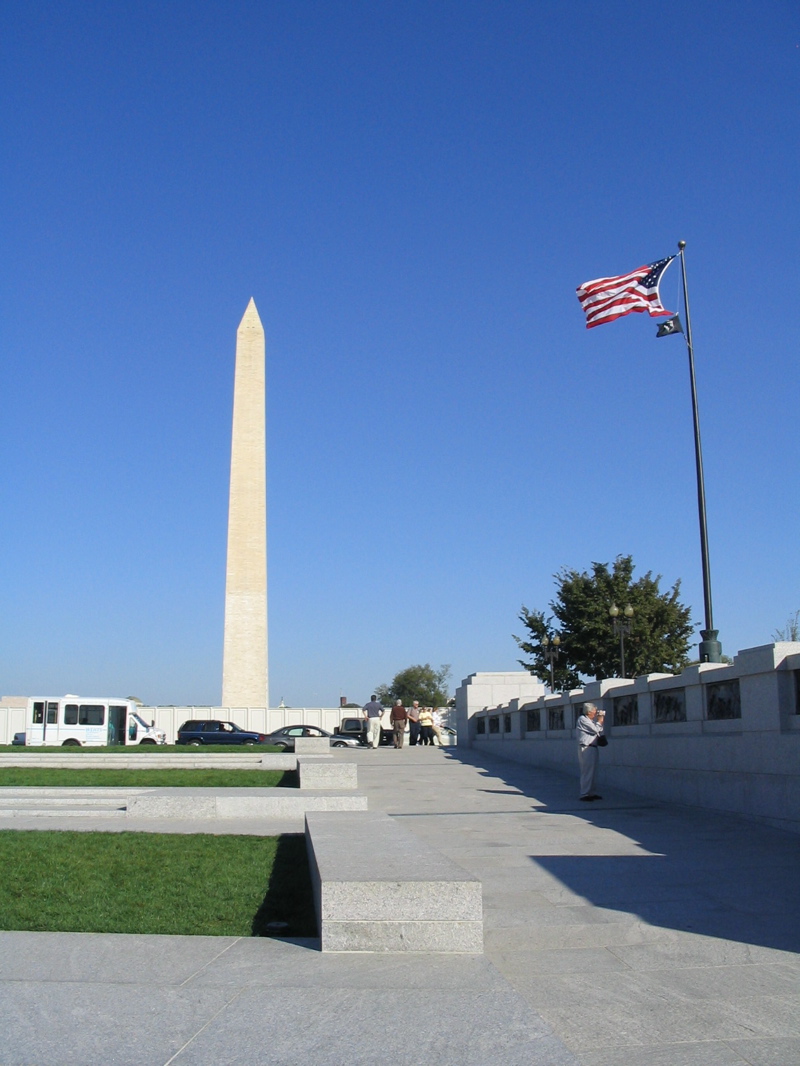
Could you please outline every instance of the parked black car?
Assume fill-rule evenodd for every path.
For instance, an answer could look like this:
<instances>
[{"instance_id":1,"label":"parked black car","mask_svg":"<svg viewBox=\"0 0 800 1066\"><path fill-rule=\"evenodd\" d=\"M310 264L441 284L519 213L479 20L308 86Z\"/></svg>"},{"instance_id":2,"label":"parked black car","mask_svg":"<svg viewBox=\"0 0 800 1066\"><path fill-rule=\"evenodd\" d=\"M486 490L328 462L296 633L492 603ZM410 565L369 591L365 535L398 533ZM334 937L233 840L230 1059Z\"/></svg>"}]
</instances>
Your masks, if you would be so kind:
<instances>
[{"instance_id":1,"label":"parked black car","mask_svg":"<svg viewBox=\"0 0 800 1066\"><path fill-rule=\"evenodd\" d=\"M337 740L354 739L359 746L367 746L367 721L362 717L344 717L334 731ZM380 741L381 745L389 745L394 743L394 734L393 729L383 725L382 719ZM336 746L336 740L333 745Z\"/></svg>"},{"instance_id":2,"label":"parked black car","mask_svg":"<svg viewBox=\"0 0 800 1066\"><path fill-rule=\"evenodd\" d=\"M257 732L244 730L231 722L215 720L191 720L184 723L178 731L177 744L202 745L251 745L268 743L268 739L265 735Z\"/></svg>"},{"instance_id":3,"label":"parked black car","mask_svg":"<svg viewBox=\"0 0 800 1066\"><path fill-rule=\"evenodd\" d=\"M265 739L267 744L280 747L285 752L295 752L295 739L299 737L330 738L332 747L359 747L359 742L356 738L344 736L335 736L320 727L301 725L294 725L281 728L268 735Z\"/></svg>"}]
</instances>

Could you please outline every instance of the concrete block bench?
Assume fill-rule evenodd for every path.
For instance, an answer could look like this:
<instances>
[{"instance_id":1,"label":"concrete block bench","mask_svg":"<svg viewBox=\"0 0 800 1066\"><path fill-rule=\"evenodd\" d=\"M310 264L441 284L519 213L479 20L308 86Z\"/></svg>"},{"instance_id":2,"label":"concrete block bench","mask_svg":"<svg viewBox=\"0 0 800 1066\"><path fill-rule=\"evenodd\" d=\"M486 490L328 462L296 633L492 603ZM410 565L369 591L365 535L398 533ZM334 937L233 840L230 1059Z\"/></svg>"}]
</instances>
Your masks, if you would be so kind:
<instances>
[{"instance_id":1,"label":"concrete block bench","mask_svg":"<svg viewBox=\"0 0 800 1066\"><path fill-rule=\"evenodd\" d=\"M294 742L296 755L330 754L331 748L330 739L326 737L297 737Z\"/></svg>"},{"instance_id":2,"label":"concrete block bench","mask_svg":"<svg viewBox=\"0 0 800 1066\"><path fill-rule=\"evenodd\" d=\"M269 753L263 755L260 760L259 768L266 770L296 770L297 766L297 759L295 754L291 753Z\"/></svg>"},{"instance_id":3,"label":"concrete block bench","mask_svg":"<svg viewBox=\"0 0 800 1066\"><path fill-rule=\"evenodd\" d=\"M357 785L357 764L348 762L328 762L301 756L296 760L299 774L299 788L304 789L317 789L338 790L355 789Z\"/></svg>"},{"instance_id":4,"label":"concrete block bench","mask_svg":"<svg viewBox=\"0 0 800 1066\"><path fill-rule=\"evenodd\" d=\"M482 899L480 881L381 812L313 813L306 813L306 838L322 952L442 952L481 953L483 948Z\"/></svg>"}]
</instances>

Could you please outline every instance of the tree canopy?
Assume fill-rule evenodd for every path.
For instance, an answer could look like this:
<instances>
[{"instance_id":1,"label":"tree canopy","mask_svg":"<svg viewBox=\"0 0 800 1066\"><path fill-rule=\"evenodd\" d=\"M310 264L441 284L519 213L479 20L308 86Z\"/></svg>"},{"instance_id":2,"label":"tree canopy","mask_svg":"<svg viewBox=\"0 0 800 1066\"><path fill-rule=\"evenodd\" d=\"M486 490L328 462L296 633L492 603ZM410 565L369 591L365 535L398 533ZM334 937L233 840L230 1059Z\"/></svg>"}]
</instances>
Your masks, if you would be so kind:
<instances>
[{"instance_id":1,"label":"tree canopy","mask_svg":"<svg viewBox=\"0 0 800 1066\"><path fill-rule=\"evenodd\" d=\"M619 555L612 564L592 562L590 572L564 568L554 576L557 588L556 597L549 605L552 614L522 607L519 617L528 631L525 638L513 637L528 659L519 661L523 667L544 681L550 682L550 662L543 645L543 638L560 637L560 656L554 661L554 681L557 691L579 686L584 678L601 679L620 675L620 645L608 610L615 604L620 610L620 619L630 623L630 633L625 636L625 673L631 677L653 672L679 672L687 664L690 642L695 626L690 620L691 610L679 602L680 580L676 581L669 592L660 592L661 575L653 576L651 571L634 581L632 555ZM633 608L633 616L626 620L621 613L627 605Z\"/></svg>"},{"instance_id":2,"label":"tree canopy","mask_svg":"<svg viewBox=\"0 0 800 1066\"><path fill-rule=\"evenodd\" d=\"M376 695L382 704L387 705L401 699L404 705L409 705L416 700L424 706L442 707L446 705L448 700L447 686L450 675L450 664L444 664L437 670L427 663L419 665L412 665L397 673L391 683L379 686L376 690Z\"/></svg>"}]
</instances>

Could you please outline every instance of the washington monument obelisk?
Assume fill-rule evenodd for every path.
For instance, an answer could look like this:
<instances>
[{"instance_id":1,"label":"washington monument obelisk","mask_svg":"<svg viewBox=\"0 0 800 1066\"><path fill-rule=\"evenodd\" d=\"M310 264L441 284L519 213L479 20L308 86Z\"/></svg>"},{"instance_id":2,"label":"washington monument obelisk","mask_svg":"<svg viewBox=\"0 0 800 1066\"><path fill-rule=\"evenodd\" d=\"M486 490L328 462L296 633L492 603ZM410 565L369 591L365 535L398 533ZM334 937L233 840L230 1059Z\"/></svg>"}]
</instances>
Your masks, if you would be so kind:
<instances>
[{"instance_id":1,"label":"washington monument obelisk","mask_svg":"<svg viewBox=\"0 0 800 1066\"><path fill-rule=\"evenodd\" d=\"M265 363L265 335L255 304L251 298L237 331L228 528L224 635L222 707L268 707L266 517Z\"/></svg>"}]
</instances>

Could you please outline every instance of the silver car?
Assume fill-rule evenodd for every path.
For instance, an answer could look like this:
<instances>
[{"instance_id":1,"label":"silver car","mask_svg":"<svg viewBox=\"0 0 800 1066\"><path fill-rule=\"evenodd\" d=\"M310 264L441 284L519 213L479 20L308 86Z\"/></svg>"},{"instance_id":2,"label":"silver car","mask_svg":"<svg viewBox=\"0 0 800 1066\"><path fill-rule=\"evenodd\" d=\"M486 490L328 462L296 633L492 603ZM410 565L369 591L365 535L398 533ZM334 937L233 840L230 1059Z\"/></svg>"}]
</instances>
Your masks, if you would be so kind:
<instances>
[{"instance_id":1,"label":"silver car","mask_svg":"<svg viewBox=\"0 0 800 1066\"><path fill-rule=\"evenodd\" d=\"M285 752L295 752L295 738L329 738L331 747L359 747L359 742L357 738L330 733L320 727L303 725L292 725L281 728L266 736L264 743L281 748Z\"/></svg>"}]
</instances>

